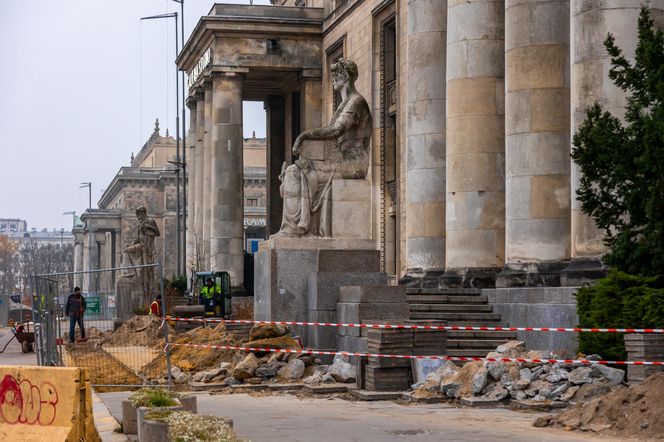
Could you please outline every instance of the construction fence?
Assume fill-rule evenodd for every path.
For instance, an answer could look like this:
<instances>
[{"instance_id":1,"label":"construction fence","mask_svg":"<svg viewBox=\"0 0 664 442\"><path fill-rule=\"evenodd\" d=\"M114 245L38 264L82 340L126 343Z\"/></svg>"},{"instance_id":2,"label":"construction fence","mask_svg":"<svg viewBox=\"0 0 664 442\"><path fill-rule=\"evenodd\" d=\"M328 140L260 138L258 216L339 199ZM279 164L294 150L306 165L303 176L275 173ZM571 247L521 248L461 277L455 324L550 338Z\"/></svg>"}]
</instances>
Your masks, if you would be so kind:
<instances>
[{"instance_id":1,"label":"construction fence","mask_svg":"<svg viewBox=\"0 0 664 442\"><path fill-rule=\"evenodd\" d=\"M89 370L92 385L96 387L122 387L151 385L145 372L149 367L153 371L163 364L164 383L169 382L170 367L168 353L168 328L158 316L149 314L151 304L160 294L162 315L166 314L167 308L162 269L159 264L104 269L85 272L74 272L34 275L33 310L36 352L39 365L52 366L81 367ZM81 288L86 308L81 312L66 312L68 299L76 287ZM82 320L76 321L78 314Z\"/></svg>"}]
</instances>

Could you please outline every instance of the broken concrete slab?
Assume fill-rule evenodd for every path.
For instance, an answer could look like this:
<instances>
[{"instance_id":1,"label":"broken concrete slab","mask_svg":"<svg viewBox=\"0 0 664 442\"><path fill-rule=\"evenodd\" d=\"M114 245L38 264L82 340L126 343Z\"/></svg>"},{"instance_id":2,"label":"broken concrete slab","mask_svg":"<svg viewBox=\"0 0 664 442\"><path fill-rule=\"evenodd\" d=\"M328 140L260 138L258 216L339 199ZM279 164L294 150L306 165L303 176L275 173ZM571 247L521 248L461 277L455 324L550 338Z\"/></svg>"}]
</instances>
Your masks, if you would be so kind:
<instances>
[{"instance_id":1,"label":"broken concrete slab","mask_svg":"<svg viewBox=\"0 0 664 442\"><path fill-rule=\"evenodd\" d=\"M509 404L511 408L525 410L546 411L555 408L564 408L568 406L567 402L546 400L542 401L537 401L530 399L523 400L511 400Z\"/></svg>"}]
</instances>

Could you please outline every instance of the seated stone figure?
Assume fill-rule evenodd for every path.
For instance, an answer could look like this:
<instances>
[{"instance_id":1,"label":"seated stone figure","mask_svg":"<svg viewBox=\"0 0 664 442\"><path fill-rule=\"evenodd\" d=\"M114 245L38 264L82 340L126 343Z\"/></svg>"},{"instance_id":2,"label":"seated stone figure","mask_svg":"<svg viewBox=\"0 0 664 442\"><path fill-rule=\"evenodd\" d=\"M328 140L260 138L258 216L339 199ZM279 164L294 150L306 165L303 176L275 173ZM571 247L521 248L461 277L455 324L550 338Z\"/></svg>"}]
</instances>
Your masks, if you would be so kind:
<instances>
[{"instance_id":1,"label":"seated stone figure","mask_svg":"<svg viewBox=\"0 0 664 442\"><path fill-rule=\"evenodd\" d=\"M353 61L341 59L331 66L334 90L340 93L342 101L336 109L329 126L303 132L296 139L292 148L294 156L301 156L294 163L288 166L284 163L280 177L281 181L280 192L283 199L283 217L280 231L272 236L291 237L313 236L331 237L331 185L333 179L364 179L367 175L369 163L369 145L372 129L372 119L369 106L364 98L355 90L355 82L358 76L357 66ZM319 155L312 155L309 151L312 140L321 141L328 141Z\"/></svg>"}]
</instances>

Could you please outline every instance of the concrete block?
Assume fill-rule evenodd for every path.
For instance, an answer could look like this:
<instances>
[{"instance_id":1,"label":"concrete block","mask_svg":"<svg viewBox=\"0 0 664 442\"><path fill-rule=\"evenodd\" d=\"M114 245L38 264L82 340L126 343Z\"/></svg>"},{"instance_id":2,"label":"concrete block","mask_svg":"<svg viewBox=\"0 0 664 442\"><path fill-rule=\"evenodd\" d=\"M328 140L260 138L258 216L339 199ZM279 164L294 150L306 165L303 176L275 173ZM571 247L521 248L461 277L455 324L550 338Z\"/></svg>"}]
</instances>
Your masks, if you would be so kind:
<instances>
[{"instance_id":1,"label":"concrete block","mask_svg":"<svg viewBox=\"0 0 664 442\"><path fill-rule=\"evenodd\" d=\"M367 239L372 237L371 216L371 183L367 180L344 180L338 179L332 181L332 188L331 192L332 204L332 217L331 221L332 229L332 236L335 238L356 238Z\"/></svg>"},{"instance_id":2,"label":"concrete block","mask_svg":"<svg viewBox=\"0 0 664 442\"><path fill-rule=\"evenodd\" d=\"M307 346L317 349L334 349L336 345L337 327L325 326L309 326L307 329ZM336 311L329 311L309 310L308 315L308 322L336 322Z\"/></svg>"},{"instance_id":3,"label":"concrete block","mask_svg":"<svg viewBox=\"0 0 664 442\"><path fill-rule=\"evenodd\" d=\"M387 304L375 303L357 303L339 302L337 305L337 318L338 322L349 323L371 322L371 320L407 320L409 317L409 305L406 303L391 303ZM341 327L338 334L344 335L359 336L359 328ZM348 333L345 329L349 329Z\"/></svg>"},{"instance_id":4,"label":"concrete block","mask_svg":"<svg viewBox=\"0 0 664 442\"><path fill-rule=\"evenodd\" d=\"M337 335L337 347L338 351L345 351L353 353L366 353L368 350L368 344L366 338L357 337L351 336L347 336Z\"/></svg>"}]
</instances>

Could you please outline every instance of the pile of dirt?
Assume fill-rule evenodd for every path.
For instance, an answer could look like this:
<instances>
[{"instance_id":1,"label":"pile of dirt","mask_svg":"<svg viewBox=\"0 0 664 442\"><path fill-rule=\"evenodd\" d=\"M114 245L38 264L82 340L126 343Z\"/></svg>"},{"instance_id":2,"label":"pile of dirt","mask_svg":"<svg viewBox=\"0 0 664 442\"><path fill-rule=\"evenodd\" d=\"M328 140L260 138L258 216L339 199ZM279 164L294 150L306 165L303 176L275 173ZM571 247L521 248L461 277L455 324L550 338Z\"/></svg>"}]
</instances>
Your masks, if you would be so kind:
<instances>
[{"instance_id":1,"label":"pile of dirt","mask_svg":"<svg viewBox=\"0 0 664 442\"><path fill-rule=\"evenodd\" d=\"M162 322L157 316L145 315L138 315L133 317L124 323L116 330L103 339L103 344L109 346L133 346L163 347L164 343L164 331L161 326ZM165 323L163 327L169 327ZM173 332L169 328L169 333Z\"/></svg>"},{"instance_id":2,"label":"pile of dirt","mask_svg":"<svg viewBox=\"0 0 664 442\"><path fill-rule=\"evenodd\" d=\"M222 362L233 362L236 351L230 350L210 349L172 345L170 349L170 360L172 366L176 366L187 372L199 372L218 366ZM198 327L174 338L171 342L175 344L197 344L220 345L240 345L239 341L233 334L226 334L224 324L222 323L213 328ZM149 379L156 380L167 376L165 354L162 353L142 369L141 373Z\"/></svg>"},{"instance_id":3,"label":"pile of dirt","mask_svg":"<svg viewBox=\"0 0 664 442\"><path fill-rule=\"evenodd\" d=\"M534 425L541 426L545 424L562 427L568 430L575 430L601 432L603 434L634 438L641 440L664 438L664 373L657 373L646 379L643 383L625 388L594 399L586 404L579 404L567 411L556 416L547 416L539 419Z\"/></svg>"}]
</instances>

